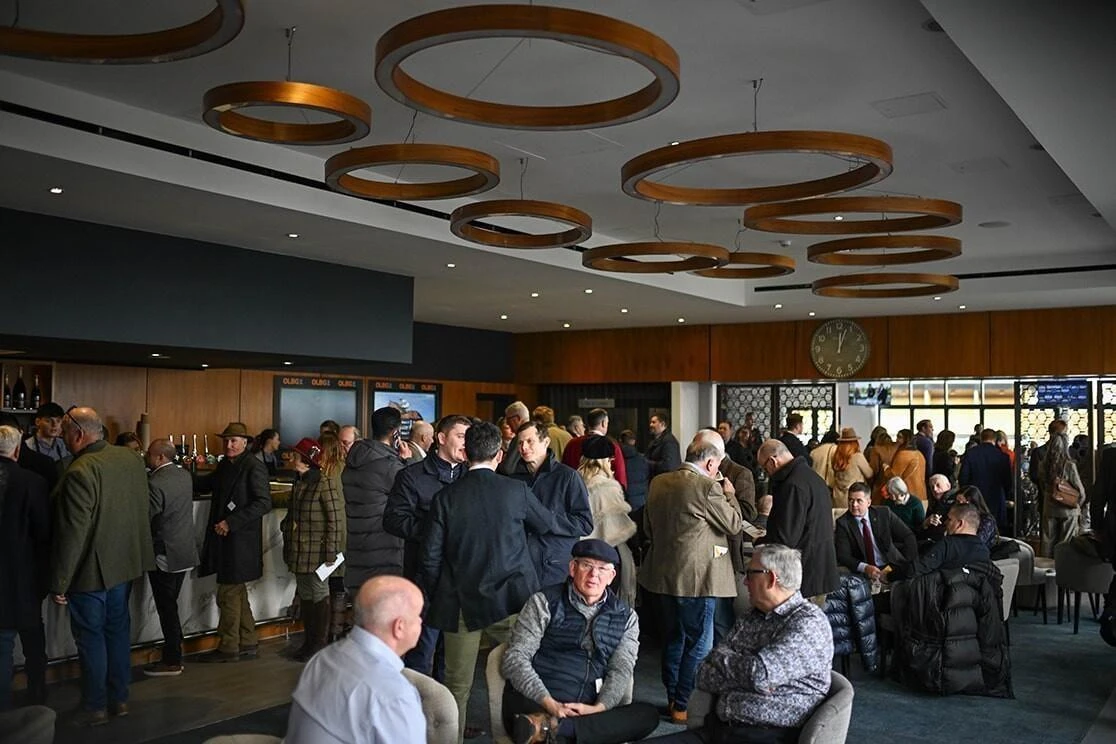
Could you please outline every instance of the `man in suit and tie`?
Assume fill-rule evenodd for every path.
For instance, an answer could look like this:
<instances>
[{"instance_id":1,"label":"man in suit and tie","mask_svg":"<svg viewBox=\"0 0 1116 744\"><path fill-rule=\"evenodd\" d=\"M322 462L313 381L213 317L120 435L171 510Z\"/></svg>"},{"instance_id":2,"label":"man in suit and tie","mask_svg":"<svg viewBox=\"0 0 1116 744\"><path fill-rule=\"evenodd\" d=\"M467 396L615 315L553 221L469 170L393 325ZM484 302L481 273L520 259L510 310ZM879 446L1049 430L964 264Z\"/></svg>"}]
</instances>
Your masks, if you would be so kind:
<instances>
[{"instance_id":1,"label":"man in suit and tie","mask_svg":"<svg viewBox=\"0 0 1116 744\"><path fill-rule=\"evenodd\" d=\"M555 515L536 498L525 483L495 473L502 456L500 431L487 421L472 426L465 432L464 443L470 471L437 493L430 506L420 572L429 600L427 624L442 631L445 645L445 682L459 706L459 741L463 739L469 697L482 633L490 636L498 643L507 642L516 617L529 597L540 589L539 577L528 544L528 532L540 535L559 529Z\"/></svg>"},{"instance_id":2,"label":"man in suit and tie","mask_svg":"<svg viewBox=\"0 0 1116 744\"><path fill-rule=\"evenodd\" d=\"M852 572L861 573L871 580L880 580L884 567L902 561L913 561L917 556L917 542L913 533L890 508L871 506L871 488L863 482L856 482L849 489L848 511L837 520L835 531L835 546L838 564Z\"/></svg>"}]
</instances>

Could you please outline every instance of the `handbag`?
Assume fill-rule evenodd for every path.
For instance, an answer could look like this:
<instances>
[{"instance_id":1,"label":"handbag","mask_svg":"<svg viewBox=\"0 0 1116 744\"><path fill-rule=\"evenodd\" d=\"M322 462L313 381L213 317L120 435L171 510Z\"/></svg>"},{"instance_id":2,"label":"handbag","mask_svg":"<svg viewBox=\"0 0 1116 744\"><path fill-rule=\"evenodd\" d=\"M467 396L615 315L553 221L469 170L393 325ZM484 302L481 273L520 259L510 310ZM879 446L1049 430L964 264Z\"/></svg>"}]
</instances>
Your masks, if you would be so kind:
<instances>
[{"instance_id":1,"label":"handbag","mask_svg":"<svg viewBox=\"0 0 1116 744\"><path fill-rule=\"evenodd\" d=\"M1077 508L1081 500L1081 496L1080 492L1064 479L1059 477L1055 479L1055 488L1053 496L1054 500L1065 507L1072 508Z\"/></svg>"}]
</instances>

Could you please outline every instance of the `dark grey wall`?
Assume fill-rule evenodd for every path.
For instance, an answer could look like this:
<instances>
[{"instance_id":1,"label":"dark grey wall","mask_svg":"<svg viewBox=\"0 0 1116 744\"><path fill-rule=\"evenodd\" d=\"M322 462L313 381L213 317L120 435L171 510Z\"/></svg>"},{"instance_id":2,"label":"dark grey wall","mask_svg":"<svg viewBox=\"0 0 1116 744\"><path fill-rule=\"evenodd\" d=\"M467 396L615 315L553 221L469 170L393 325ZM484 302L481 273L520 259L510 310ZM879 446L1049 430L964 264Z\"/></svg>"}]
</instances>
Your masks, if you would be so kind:
<instances>
[{"instance_id":1,"label":"dark grey wall","mask_svg":"<svg viewBox=\"0 0 1116 744\"><path fill-rule=\"evenodd\" d=\"M4 294L19 311L0 317L0 333L56 338L211 349L410 364L412 356L413 279L407 277L5 209L0 209L0 271ZM345 312L337 312L337 298L345 298Z\"/></svg>"}]
</instances>

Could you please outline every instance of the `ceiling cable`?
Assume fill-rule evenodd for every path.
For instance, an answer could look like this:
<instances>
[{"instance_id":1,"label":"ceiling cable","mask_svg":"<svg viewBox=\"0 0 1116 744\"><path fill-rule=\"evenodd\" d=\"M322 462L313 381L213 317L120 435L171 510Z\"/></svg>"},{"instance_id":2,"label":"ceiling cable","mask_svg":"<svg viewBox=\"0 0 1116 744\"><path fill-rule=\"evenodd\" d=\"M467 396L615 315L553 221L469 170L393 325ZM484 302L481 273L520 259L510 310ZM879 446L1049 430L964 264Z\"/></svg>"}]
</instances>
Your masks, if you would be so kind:
<instances>
[{"instance_id":1,"label":"ceiling cable","mask_svg":"<svg viewBox=\"0 0 1116 744\"><path fill-rule=\"evenodd\" d=\"M14 7L14 16L12 21L10 25L12 29L17 27L20 19L20 15L21 7L20 0L15 0Z\"/></svg>"},{"instance_id":2,"label":"ceiling cable","mask_svg":"<svg viewBox=\"0 0 1116 744\"><path fill-rule=\"evenodd\" d=\"M291 82L292 78L292 51L294 36L297 30L297 26L292 26L285 29L285 36L287 40L287 57L286 80L287 82Z\"/></svg>"},{"instance_id":3,"label":"ceiling cable","mask_svg":"<svg viewBox=\"0 0 1116 744\"><path fill-rule=\"evenodd\" d=\"M656 240L663 242L661 235L661 228L659 219L662 207L662 202L657 200L653 220L653 233Z\"/></svg>"},{"instance_id":4,"label":"ceiling cable","mask_svg":"<svg viewBox=\"0 0 1116 744\"><path fill-rule=\"evenodd\" d=\"M522 156L519 160L520 166L519 189L519 197L521 201L524 200L524 184L529 162L528 158Z\"/></svg>"},{"instance_id":5,"label":"ceiling cable","mask_svg":"<svg viewBox=\"0 0 1116 744\"><path fill-rule=\"evenodd\" d=\"M763 78L760 78L751 80L753 87L753 132L758 132L758 99L759 91L763 83Z\"/></svg>"},{"instance_id":6,"label":"ceiling cable","mask_svg":"<svg viewBox=\"0 0 1116 744\"><path fill-rule=\"evenodd\" d=\"M415 133L415 127L417 119L418 110L414 109L412 113L412 118L408 129L403 140L403 144L407 144L409 139L413 144ZM394 179L393 183L398 184L399 180L408 164L403 163L399 168Z\"/></svg>"},{"instance_id":7,"label":"ceiling cable","mask_svg":"<svg viewBox=\"0 0 1116 744\"><path fill-rule=\"evenodd\" d=\"M462 97L468 98L490 77L494 74L501 65L524 43L525 39L521 38L510 50L501 57L488 73L487 73Z\"/></svg>"}]
</instances>

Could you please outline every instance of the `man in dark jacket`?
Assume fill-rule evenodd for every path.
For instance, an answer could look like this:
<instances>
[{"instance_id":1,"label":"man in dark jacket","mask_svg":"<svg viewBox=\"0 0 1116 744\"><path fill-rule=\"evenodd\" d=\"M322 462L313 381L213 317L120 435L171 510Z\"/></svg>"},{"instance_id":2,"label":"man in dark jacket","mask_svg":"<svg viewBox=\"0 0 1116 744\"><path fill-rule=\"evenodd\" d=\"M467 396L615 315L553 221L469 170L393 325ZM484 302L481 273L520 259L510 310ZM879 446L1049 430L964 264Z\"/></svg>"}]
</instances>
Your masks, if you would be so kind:
<instances>
[{"instance_id":1,"label":"man in dark jacket","mask_svg":"<svg viewBox=\"0 0 1116 744\"><path fill-rule=\"evenodd\" d=\"M150 471L148 478L149 498L149 512L156 567L148 576L164 639L161 661L144 667L144 674L148 676L176 676L182 673L182 631L178 610L178 598L186 574L198 564L193 515L193 490L191 475L174 464L175 449L167 439L155 439L148 447L146 461Z\"/></svg>"},{"instance_id":2,"label":"man in dark jacket","mask_svg":"<svg viewBox=\"0 0 1116 744\"><path fill-rule=\"evenodd\" d=\"M576 471L557 461L550 450L546 427L535 422L527 422L519 427L516 440L520 461L511 476L527 484L538 501L555 516L557 527L549 533L532 535L530 539L531 550L542 586L562 583L567 575L570 551L577 540L593 532L593 522L586 486Z\"/></svg>"},{"instance_id":3,"label":"man in dark jacket","mask_svg":"<svg viewBox=\"0 0 1116 744\"><path fill-rule=\"evenodd\" d=\"M1011 498L1013 491L1013 478L1009 456L995 445L996 433L991 429L983 429L980 435L980 444L968 450L962 459L959 477L960 487L973 486L979 489L992 515L997 521L1001 533L1007 533L1009 527L1006 514L1006 502Z\"/></svg>"},{"instance_id":4,"label":"man in dark jacket","mask_svg":"<svg viewBox=\"0 0 1116 744\"><path fill-rule=\"evenodd\" d=\"M909 562L917 558L917 543L914 534L891 509L885 506L871 506L871 491L867 484L860 482L851 485L848 492L848 511L837 519L835 527L835 545L838 564L855 573L863 574L871 580L882 579L882 569L892 564Z\"/></svg>"},{"instance_id":5,"label":"man in dark jacket","mask_svg":"<svg viewBox=\"0 0 1116 744\"><path fill-rule=\"evenodd\" d=\"M653 479L656 475L677 470L682 464L682 459L680 445L678 441L669 429L669 415L663 411L651 415L649 427L653 439L647 450L646 457L649 467L649 477Z\"/></svg>"},{"instance_id":6,"label":"man in dark jacket","mask_svg":"<svg viewBox=\"0 0 1116 744\"><path fill-rule=\"evenodd\" d=\"M110 445L103 440L103 425L95 409L73 408L65 414L62 436L74 458L52 494L52 555L49 585L55 604L67 605L82 672L82 703L77 724L93 726L106 724L109 714L126 715L130 674L131 624L128 599L132 581L155 567L148 516L148 488L142 461L127 448Z\"/></svg>"},{"instance_id":7,"label":"man in dark jacket","mask_svg":"<svg viewBox=\"0 0 1116 744\"><path fill-rule=\"evenodd\" d=\"M216 650L198 659L207 662L234 662L242 658L251 659L257 656L258 642L253 614L248 598L247 583L262 577L262 517L271 510L269 478L265 464L246 451L251 437L244 423L232 422L220 435L224 443L224 456L213 473L195 479L194 492L212 494L199 576L217 575L218 635L221 642Z\"/></svg>"},{"instance_id":8,"label":"man in dark jacket","mask_svg":"<svg viewBox=\"0 0 1116 744\"><path fill-rule=\"evenodd\" d=\"M45 700L47 657L41 612L42 602L47 593L47 575L50 545L50 526L49 498L46 481L37 474L20 468L16 462L20 445L20 430L11 426L0 426L0 711L11 707L11 686L14 643L17 633L22 643L29 702L42 705Z\"/></svg>"},{"instance_id":9,"label":"man in dark jacket","mask_svg":"<svg viewBox=\"0 0 1116 744\"><path fill-rule=\"evenodd\" d=\"M422 587L420 557L430 505L436 493L466 473L465 435L472 423L471 419L458 415L447 415L438 422L435 437L436 447L429 452L424 460L408 465L398 472L389 495L383 518L383 526L386 532L404 540L404 564L403 575ZM417 645L403 657L406 666L429 676L435 676L434 657L440 631L428 623L424 625Z\"/></svg>"},{"instance_id":10,"label":"man in dark jacket","mask_svg":"<svg viewBox=\"0 0 1116 744\"><path fill-rule=\"evenodd\" d=\"M507 641L517 613L540 585L528 544L528 532L538 536L558 529L558 520L522 483L495 473L501 457L501 439L499 429L484 421L466 430L464 438L469 464L469 475L440 490L431 503L422 559L422 573L430 603L426 623L444 632L446 665L445 680L459 707L459 741L464 732L468 702L482 632L488 634L498 643Z\"/></svg>"},{"instance_id":11,"label":"man in dark jacket","mask_svg":"<svg viewBox=\"0 0 1116 744\"><path fill-rule=\"evenodd\" d=\"M1089 503L1092 525L1100 537L1102 554L1112 563L1116 565L1116 446L1110 445L1101 451L1097 477L1089 494ZM1101 618L1101 634L1105 641L1111 645L1116 646L1116 576L1113 577L1105 601L1105 608Z\"/></svg>"},{"instance_id":12,"label":"man in dark jacket","mask_svg":"<svg viewBox=\"0 0 1116 744\"><path fill-rule=\"evenodd\" d=\"M807 457L794 457L780 439L769 439L761 447L758 454L759 464L769 476L773 498L771 512L767 520L767 534L759 540L765 543L780 544L800 550L802 554L802 594L821 605L825 595L839 586L834 539L831 499L829 488L811 466Z\"/></svg>"},{"instance_id":13,"label":"man in dark jacket","mask_svg":"<svg viewBox=\"0 0 1116 744\"><path fill-rule=\"evenodd\" d=\"M893 581L923 575L943 569L961 568L972 563L990 561L989 548L977 534L980 526L980 513L976 506L971 504L956 504L950 508L945 524L946 536L935 544L926 554L909 563L896 565L888 578Z\"/></svg>"},{"instance_id":14,"label":"man in dark jacket","mask_svg":"<svg viewBox=\"0 0 1116 744\"><path fill-rule=\"evenodd\" d=\"M809 453L808 449L802 442L799 435L801 435L804 427L803 417L799 414L792 413L787 415L785 428L778 438L779 441L783 443L793 457L808 457ZM762 461L760 465L762 468Z\"/></svg>"},{"instance_id":15,"label":"man in dark jacket","mask_svg":"<svg viewBox=\"0 0 1116 744\"><path fill-rule=\"evenodd\" d=\"M646 459L636 448L636 436L632 430L624 430L620 435L620 446L626 469L628 484L625 495L634 512L644 507L648 490L649 474L649 465ZM637 525L641 521L636 519Z\"/></svg>"},{"instance_id":16,"label":"man in dark jacket","mask_svg":"<svg viewBox=\"0 0 1116 744\"><path fill-rule=\"evenodd\" d=\"M353 597L367 579L379 575L403 575L403 540L384 529L383 518L389 494L398 474L404 467L410 445L398 441L402 421L399 409L389 406L375 410L371 415L372 438L355 442L349 450L341 477L344 488L348 535L347 539L345 584Z\"/></svg>"}]
</instances>

